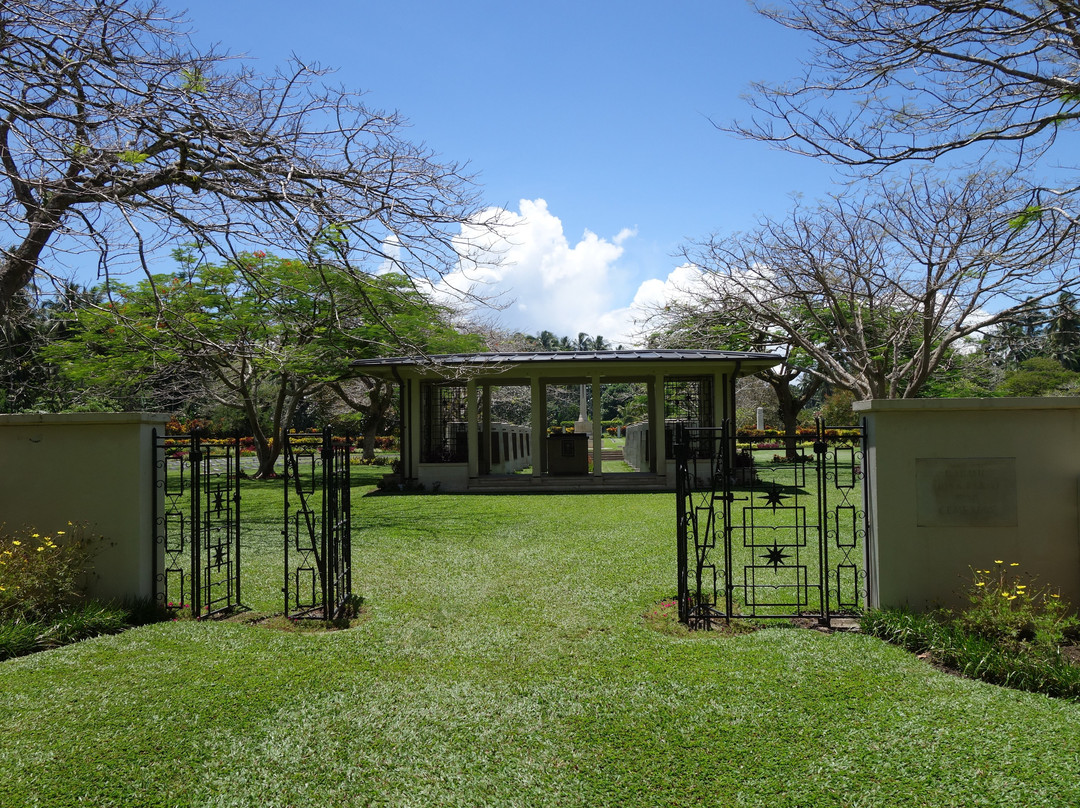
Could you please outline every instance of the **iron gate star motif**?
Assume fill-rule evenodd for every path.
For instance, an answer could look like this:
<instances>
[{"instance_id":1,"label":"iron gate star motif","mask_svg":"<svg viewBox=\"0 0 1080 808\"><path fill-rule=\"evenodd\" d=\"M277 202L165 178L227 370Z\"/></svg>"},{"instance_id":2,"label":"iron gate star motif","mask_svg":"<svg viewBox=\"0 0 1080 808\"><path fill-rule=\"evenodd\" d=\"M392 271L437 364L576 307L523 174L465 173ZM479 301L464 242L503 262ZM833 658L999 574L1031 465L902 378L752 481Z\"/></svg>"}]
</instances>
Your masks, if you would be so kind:
<instances>
[{"instance_id":1,"label":"iron gate star motif","mask_svg":"<svg viewBox=\"0 0 1080 808\"><path fill-rule=\"evenodd\" d=\"M781 494L779 487L774 484L771 490L767 491L762 498L767 505L771 505L775 513L777 506L782 505L783 501L788 498Z\"/></svg>"},{"instance_id":2,"label":"iron gate star motif","mask_svg":"<svg viewBox=\"0 0 1080 808\"><path fill-rule=\"evenodd\" d=\"M766 565L772 566L775 569L784 565L785 560L791 556L783 551L778 545L774 543L773 547L769 549L768 553L760 557L766 560Z\"/></svg>"}]
</instances>

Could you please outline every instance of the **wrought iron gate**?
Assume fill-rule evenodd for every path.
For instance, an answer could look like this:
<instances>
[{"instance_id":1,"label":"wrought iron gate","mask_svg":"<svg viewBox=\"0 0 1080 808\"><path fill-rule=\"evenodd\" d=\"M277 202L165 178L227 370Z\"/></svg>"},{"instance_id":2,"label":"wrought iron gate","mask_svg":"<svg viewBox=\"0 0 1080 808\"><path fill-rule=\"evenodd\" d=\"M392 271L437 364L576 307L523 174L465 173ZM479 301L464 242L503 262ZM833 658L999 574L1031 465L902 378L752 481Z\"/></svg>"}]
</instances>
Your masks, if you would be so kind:
<instances>
[{"instance_id":1,"label":"wrought iron gate","mask_svg":"<svg viewBox=\"0 0 1080 808\"><path fill-rule=\"evenodd\" d=\"M349 438L335 438L328 429L320 433L287 435L283 446L284 466L284 550L285 560L284 591L286 616L331 619L342 616L351 595L351 486L350 463L351 442Z\"/></svg>"},{"instance_id":2,"label":"wrought iron gate","mask_svg":"<svg viewBox=\"0 0 1080 808\"><path fill-rule=\"evenodd\" d=\"M240 605L240 464L239 439L209 442L197 434L170 436L159 435L154 429L154 563L155 577L155 594L160 604L176 609L189 608L193 617L201 618L219 614L236 608Z\"/></svg>"},{"instance_id":3,"label":"wrought iron gate","mask_svg":"<svg viewBox=\"0 0 1080 808\"><path fill-rule=\"evenodd\" d=\"M727 423L718 428L686 427L678 431L675 448L677 475L677 560L679 619L692 627L709 628L714 621L743 617L812 617L828 624L833 617L856 614L869 600L866 560L870 543L864 427L828 428L819 420L813 434L800 439L808 444L791 456L781 447L770 461L760 448L763 439L736 435Z\"/></svg>"}]
</instances>

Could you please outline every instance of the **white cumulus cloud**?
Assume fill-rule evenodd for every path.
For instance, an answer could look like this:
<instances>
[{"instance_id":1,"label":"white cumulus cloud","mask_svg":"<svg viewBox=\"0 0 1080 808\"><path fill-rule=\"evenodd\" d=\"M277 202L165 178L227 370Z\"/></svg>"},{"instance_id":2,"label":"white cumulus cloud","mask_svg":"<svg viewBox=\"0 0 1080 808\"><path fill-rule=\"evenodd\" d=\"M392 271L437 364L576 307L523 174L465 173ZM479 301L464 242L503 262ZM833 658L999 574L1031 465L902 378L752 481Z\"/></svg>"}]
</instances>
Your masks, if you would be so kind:
<instances>
[{"instance_id":1,"label":"white cumulus cloud","mask_svg":"<svg viewBox=\"0 0 1080 808\"><path fill-rule=\"evenodd\" d=\"M560 335L575 336L580 332L603 335L608 342L625 341L626 324L612 310L622 310L617 299L619 274L617 263L624 251L624 245L637 231L627 227L609 239L587 230L572 244L559 218L549 211L545 200L520 200L518 211L501 210L485 212L499 221L501 228L497 234L481 228L466 228L460 241L463 258L459 271L447 276L436 287L436 292L451 298L460 291L502 302L506 307L492 316L508 329L534 335L545 329Z\"/></svg>"}]
</instances>

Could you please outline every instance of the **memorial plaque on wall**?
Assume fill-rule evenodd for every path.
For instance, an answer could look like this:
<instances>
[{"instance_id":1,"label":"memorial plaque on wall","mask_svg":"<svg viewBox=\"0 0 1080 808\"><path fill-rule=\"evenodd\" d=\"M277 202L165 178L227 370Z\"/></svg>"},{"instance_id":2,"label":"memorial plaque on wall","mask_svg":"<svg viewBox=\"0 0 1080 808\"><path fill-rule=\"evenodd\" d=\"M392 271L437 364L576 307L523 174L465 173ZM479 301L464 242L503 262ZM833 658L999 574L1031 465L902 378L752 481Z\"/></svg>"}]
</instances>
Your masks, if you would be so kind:
<instances>
[{"instance_id":1,"label":"memorial plaque on wall","mask_svg":"<svg viewBox=\"0 0 1080 808\"><path fill-rule=\"evenodd\" d=\"M928 527L1009 527L1017 525L1017 487L1015 458L916 458L917 525Z\"/></svg>"}]
</instances>

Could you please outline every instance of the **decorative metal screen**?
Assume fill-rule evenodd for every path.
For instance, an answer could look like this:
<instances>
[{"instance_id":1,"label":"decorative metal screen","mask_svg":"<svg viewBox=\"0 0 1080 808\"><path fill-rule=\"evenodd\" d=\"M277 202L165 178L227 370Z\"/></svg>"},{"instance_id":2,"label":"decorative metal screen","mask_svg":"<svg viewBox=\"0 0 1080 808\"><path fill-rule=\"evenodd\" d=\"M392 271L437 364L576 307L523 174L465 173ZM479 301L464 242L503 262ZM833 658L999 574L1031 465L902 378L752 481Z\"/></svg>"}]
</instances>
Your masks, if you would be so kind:
<instances>
[{"instance_id":1,"label":"decorative metal screen","mask_svg":"<svg viewBox=\"0 0 1080 808\"><path fill-rule=\"evenodd\" d=\"M351 441L347 438L335 438L328 429L321 433L287 435L283 448L284 466L284 574L285 616L326 619L335 619L343 613L351 596L351 486L350 463Z\"/></svg>"},{"instance_id":2,"label":"decorative metal screen","mask_svg":"<svg viewBox=\"0 0 1080 808\"><path fill-rule=\"evenodd\" d=\"M736 435L726 423L719 428L684 428L676 441L677 479L677 557L680 619L693 627L709 627L714 620L741 617L815 617L827 623L832 617L857 613L869 599L866 569L870 538L865 504L867 480L864 459L865 428L829 429L820 421L794 457L758 447L753 438Z\"/></svg>"},{"instance_id":3,"label":"decorative metal screen","mask_svg":"<svg viewBox=\"0 0 1080 808\"><path fill-rule=\"evenodd\" d=\"M676 429L680 426L691 427L714 427L713 377L667 377L664 383L665 435L666 458L674 458L673 447Z\"/></svg>"},{"instance_id":4,"label":"decorative metal screen","mask_svg":"<svg viewBox=\"0 0 1080 808\"><path fill-rule=\"evenodd\" d=\"M188 609L194 617L206 617L236 609L240 603L240 448L238 439L209 441L196 434L172 436L159 435L154 429L154 489L162 495L154 497L154 570L163 569L155 575L155 598L164 606L175 609Z\"/></svg>"},{"instance_id":5,"label":"decorative metal screen","mask_svg":"<svg viewBox=\"0 0 1080 808\"><path fill-rule=\"evenodd\" d=\"M453 463L468 462L467 389L464 385L437 383L424 383L421 387L422 426L421 461L429 463L448 462Z\"/></svg>"}]
</instances>

